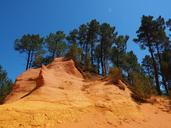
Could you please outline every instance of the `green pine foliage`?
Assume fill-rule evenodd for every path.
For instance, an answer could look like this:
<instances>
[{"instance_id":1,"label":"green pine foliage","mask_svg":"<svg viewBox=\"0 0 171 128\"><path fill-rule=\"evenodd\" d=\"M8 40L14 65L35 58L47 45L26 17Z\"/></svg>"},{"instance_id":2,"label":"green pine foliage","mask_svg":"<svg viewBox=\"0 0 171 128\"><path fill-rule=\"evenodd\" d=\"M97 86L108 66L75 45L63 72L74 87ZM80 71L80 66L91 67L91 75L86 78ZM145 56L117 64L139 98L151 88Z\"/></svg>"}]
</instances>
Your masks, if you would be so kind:
<instances>
[{"instance_id":1,"label":"green pine foliage","mask_svg":"<svg viewBox=\"0 0 171 128\"><path fill-rule=\"evenodd\" d=\"M64 56L67 46L66 45L65 39L65 35L63 31L58 31L55 33L50 33L46 39L45 40L45 44L47 48L49 53L51 56L51 58L54 58Z\"/></svg>"},{"instance_id":2,"label":"green pine foliage","mask_svg":"<svg viewBox=\"0 0 171 128\"><path fill-rule=\"evenodd\" d=\"M0 67L0 102L2 103L5 97L11 92L12 88L12 81L10 81L7 77L7 73L3 70L1 66Z\"/></svg>"},{"instance_id":3,"label":"green pine foliage","mask_svg":"<svg viewBox=\"0 0 171 128\"><path fill-rule=\"evenodd\" d=\"M33 65L33 63L35 55L36 52L42 49L43 38L40 37L40 35L33 35L27 34L29 35L23 35L20 39L16 39L14 46L15 50L21 53L25 53L27 56L26 70L32 67Z\"/></svg>"}]
</instances>

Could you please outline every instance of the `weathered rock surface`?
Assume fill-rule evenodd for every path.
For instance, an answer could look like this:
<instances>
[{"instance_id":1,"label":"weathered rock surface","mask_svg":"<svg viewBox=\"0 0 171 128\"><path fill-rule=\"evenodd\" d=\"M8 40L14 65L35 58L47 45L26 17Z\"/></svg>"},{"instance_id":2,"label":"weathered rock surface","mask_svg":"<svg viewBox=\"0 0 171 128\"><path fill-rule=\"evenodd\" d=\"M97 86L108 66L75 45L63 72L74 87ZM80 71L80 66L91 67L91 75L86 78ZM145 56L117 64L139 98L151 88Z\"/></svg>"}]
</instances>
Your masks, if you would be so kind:
<instances>
[{"instance_id":1,"label":"weathered rock surface","mask_svg":"<svg viewBox=\"0 0 171 128\"><path fill-rule=\"evenodd\" d=\"M17 78L14 86L13 91L6 99L5 104L0 106L0 127L5 128L17 128L21 127L26 128L61 128L99 128L137 128L156 128L156 125L158 122L154 123L155 121L159 121L159 126L158 124L157 128L170 128L171 123L171 115L165 112L160 110L158 107L147 104L141 106L136 104L131 98L131 92L121 80L120 83L123 88L124 86L124 90L118 88L118 87L100 80L92 81L87 81L83 78L81 73L77 69L74 64L73 60L65 61L61 58L57 58L50 64L41 68L37 69L30 69L22 74Z\"/></svg>"}]
</instances>

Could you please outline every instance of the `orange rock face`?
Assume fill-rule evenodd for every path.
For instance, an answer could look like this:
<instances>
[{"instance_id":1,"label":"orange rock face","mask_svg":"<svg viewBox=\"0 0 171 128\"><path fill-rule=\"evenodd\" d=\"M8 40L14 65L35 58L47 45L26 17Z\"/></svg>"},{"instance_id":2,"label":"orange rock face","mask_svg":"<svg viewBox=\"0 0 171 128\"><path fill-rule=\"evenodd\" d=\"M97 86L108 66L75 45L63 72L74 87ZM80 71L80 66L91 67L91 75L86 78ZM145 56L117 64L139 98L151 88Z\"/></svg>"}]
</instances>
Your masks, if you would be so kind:
<instances>
[{"instance_id":1,"label":"orange rock face","mask_svg":"<svg viewBox=\"0 0 171 128\"><path fill-rule=\"evenodd\" d=\"M50 64L42 67L38 69L30 69L22 74L17 78L12 92L6 99L5 104L0 106L0 127L5 128L17 128L21 127L28 128L87 128L133 128L157 128L170 128L171 124L171 114L167 112L160 109L161 105L156 104L156 105L145 104L141 105L136 104L131 98L131 92L121 80L120 83L123 88L124 86L124 90L119 89L116 85L109 84L104 81L99 80L89 81L84 80L83 76L77 69L73 61L72 60L64 61L63 58L57 58ZM160 122L155 123L154 124L155 120Z\"/></svg>"}]
</instances>

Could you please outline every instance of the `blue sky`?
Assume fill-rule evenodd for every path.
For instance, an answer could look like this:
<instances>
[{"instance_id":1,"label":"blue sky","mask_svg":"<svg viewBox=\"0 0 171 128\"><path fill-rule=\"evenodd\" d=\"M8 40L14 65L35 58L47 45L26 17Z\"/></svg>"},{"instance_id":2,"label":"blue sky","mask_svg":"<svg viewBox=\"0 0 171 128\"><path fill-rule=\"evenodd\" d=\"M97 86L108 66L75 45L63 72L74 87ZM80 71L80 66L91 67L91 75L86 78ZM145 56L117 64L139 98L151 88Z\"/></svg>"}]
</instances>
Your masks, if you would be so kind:
<instances>
[{"instance_id":1,"label":"blue sky","mask_svg":"<svg viewBox=\"0 0 171 128\"><path fill-rule=\"evenodd\" d=\"M128 50L133 50L138 57L140 62L145 54L148 52L144 51L141 51L137 45L133 43L132 39L137 35L135 33L138 28L140 24L140 19L142 15L152 15L156 17L161 15L167 19L171 17L171 0L0 0L0 63L3 67L8 73L9 77L14 80L16 76L25 70L26 57L24 54L20 54L15 51L13 47L16 38L20 38L24 34L40 34L43 36L45 36L51 32L62 30L67 33L74 28L77 28L80 24L88 22L90 20L95 18L101 22L107 22L115 26L119 34L126 34L130 36L130 40L128 42Z\"/></svg>"}]
</instances>

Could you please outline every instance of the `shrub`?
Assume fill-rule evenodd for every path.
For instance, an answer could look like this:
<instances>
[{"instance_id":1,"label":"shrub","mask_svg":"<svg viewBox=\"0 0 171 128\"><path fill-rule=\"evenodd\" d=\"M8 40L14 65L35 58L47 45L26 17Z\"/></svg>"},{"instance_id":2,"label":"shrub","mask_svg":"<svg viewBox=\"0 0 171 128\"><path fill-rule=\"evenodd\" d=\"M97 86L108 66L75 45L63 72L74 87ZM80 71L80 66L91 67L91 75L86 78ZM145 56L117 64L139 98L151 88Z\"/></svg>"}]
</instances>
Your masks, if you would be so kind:
<instances>
[{"instance_id":1,"label":"shrub","mask_svg":"<svg viewBox=\"0 0 171 128\"><path fill-rule=\"evenodd\" d=\"M120 68L114 67L116 68L111 68L109 71L109 77L111 78L112 82L118 84L119 80L123 79L122 78L122 72Z\"/></svg>"},{"instance_id":2,"label":"shrub","mask_svg":"<svg viewBox=\"0 0 171 128\"><path fill-rule=\"evenodd\" d=\"M134 97L136 96L138 99L144 99L148 98L153 94L155 94L155 89L153 85L151 85L150 79L142 73L137 72L133 72L131 75L132 82L133 82L131 87L134 94L133 93Z\"/></svg>"}]
</instances>

